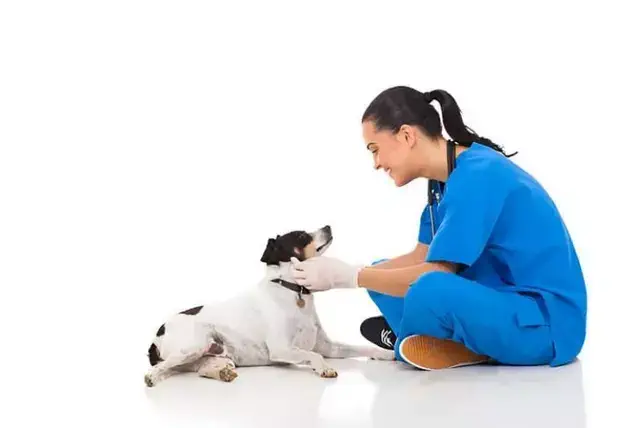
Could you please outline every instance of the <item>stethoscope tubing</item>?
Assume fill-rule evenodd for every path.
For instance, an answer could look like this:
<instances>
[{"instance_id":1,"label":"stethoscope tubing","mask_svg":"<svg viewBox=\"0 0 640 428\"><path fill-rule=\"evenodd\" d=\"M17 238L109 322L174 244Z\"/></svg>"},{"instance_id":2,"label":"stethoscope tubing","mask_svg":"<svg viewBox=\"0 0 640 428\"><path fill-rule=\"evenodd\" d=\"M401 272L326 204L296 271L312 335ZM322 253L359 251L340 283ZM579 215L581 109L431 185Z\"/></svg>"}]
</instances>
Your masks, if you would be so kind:
<instances>
[{"instance_id":1,"label":"stethoscope tubing","mask_svg":"<svg viewBox=\"0 0 640 428\"><path fill-rule=\"evenodd\" d=\"M435 219L433 210L434 200L440 201L440 193L441 189L438 185L438 190L436 191L437 182L430 180L429 185L428 206L431 225L431 235L432 241L435 237ZM456 165L455 146L456 145L453 141L449 140L447 144L447 154L448 172L450 176L452 172Z\"/></svg>"}]
</instances>

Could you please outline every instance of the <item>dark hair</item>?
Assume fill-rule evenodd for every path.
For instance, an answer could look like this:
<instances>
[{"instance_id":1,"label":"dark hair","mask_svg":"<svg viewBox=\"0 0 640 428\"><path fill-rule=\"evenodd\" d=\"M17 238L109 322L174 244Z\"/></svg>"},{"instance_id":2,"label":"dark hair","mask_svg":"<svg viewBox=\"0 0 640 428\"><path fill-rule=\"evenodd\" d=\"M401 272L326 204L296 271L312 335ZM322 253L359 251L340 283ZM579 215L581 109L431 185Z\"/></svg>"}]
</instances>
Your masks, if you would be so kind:
<instances>
[{"instance_id":1,"label":"dark hair","mask_svg":"<svg viewBox=\"0 0 640 428\"><path fill-rule=\"evenodd\" d=\"M478 135L471 129L465 125L462 119L461 112L455 99L446 91L440 89L422 93L412 88L404 86L397 86L381 92L370 104L363 115L362 122L373 121L377 130L387 130L397 133L403 125L412 125L417 126L430 137L442 137L442 127L440 116L431 102L437 100L441 107L445 130L456 143L468 147L474 142L487 146L509 157L515 154L506 155L502 147L494 143L489 139Z\"/></svg>"}]
</instances>

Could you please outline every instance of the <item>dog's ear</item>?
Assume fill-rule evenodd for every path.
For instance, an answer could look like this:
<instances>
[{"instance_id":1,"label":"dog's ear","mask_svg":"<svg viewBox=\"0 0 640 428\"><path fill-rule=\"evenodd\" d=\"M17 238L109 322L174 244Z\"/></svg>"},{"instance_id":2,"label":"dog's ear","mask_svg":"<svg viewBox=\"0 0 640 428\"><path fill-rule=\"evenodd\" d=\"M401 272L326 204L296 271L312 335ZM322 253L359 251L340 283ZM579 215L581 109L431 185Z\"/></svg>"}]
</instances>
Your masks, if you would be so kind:
<instances>
[{"instance_id":1,"label":"dog's ear","mask_svg":"<svg viewBox=\"0 0 640 428\"><path fill-rule=\"evenodd\" d=\"M276 239L270 238L267 243L266 247L260 260L268 265L278 264L283 256L282 252L282 248L278 244L279 235Z\"/></svg>"}]
</instances>

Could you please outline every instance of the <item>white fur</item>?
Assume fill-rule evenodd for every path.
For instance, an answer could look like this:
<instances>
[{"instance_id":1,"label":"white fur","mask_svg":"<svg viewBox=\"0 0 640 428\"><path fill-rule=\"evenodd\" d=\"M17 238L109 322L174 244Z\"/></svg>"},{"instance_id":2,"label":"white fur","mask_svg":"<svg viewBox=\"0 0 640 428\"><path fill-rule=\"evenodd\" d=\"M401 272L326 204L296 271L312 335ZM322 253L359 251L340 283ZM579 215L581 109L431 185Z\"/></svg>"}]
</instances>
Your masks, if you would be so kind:
<instances>
[{"instance_id":1,"label":"white fur","mask_svg":"<svg viewBox=\"0 0 640 428\"><path fill-rule=\"evenodd\" d=\"M290 272L290 263L282 263L278 266L268 266L264 278L253 288L247 292L224 302L204 306L197 315L176 314L165 323L165 334L154 339L163 361L152 367L145 376L146 385L152 386L173 373L184 371L198 372L202 376L229 381L236 377L235 367L250 366L263 366L281 363L292 364L307 364L321 377L334 377L338 374L326 362L324 358L368 357L373 359L392 360L394 356L393 352L379 348L349 345L332 342L323 329L317 314L312 294L302 295L306 305L302 308L296 305L297 293L271 281L274 277L294 282ZM214 341L221 342L224 350L221 355L205 355Z\"/></svg>"}]
</instances>

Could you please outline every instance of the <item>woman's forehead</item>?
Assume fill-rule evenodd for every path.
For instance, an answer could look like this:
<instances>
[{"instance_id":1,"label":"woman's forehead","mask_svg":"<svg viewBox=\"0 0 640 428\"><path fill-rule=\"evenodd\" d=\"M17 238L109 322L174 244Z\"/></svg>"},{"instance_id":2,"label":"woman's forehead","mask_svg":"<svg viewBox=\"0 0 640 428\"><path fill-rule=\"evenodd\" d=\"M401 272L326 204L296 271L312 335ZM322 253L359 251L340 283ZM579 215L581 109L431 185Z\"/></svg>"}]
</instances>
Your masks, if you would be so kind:
<instances>
[{"instance_id":1,"label":"woman's forehead","mask_svg":"<svg viewBox=\"0 0 640 428\"><path fill-rule=\"evenodd\" d=\"M378 143L383 142L388 139L392 137L391 132L386 130L377 130L374 123L370 121L366 121L368 122L364 122L362 127L363 137L367 146L371 143Z\"/></svg>"}]
</instances>

